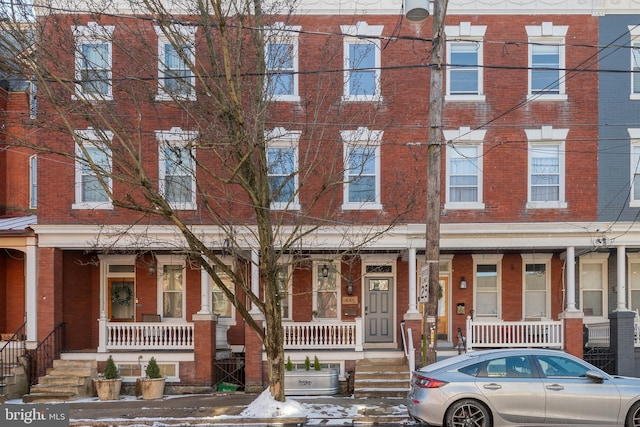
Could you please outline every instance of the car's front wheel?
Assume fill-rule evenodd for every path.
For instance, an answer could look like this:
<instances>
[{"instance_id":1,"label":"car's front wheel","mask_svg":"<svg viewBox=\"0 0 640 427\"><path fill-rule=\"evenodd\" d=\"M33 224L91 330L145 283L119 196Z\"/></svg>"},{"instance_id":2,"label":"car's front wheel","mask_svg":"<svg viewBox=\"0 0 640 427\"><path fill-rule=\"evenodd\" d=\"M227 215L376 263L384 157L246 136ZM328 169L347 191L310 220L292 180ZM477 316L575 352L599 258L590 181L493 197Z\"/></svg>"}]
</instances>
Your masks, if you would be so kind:
<instances>
[{"instance_id":1,"label":"car's front wheel","mask_svg":"<svg viewBox=\"0 0 640 427\"><path fill-rule=\"evenodd\" d=\"M640 402L636 402L631 408L628 413L626 419L625 423L625 427L640 427Z\"/></svg>"},{"instance_id":2,"label":"car's front wheel","mask_svg":"<svg viewBox=\"0 0 640 427\"><path fill-rule=\"evenodd\" d=\"M489 411L483 403L469 399L464 399L453 404L447 411L445 416L446 426L449 427L491 427L492 425Z\"/></svg>"}]
</instances>

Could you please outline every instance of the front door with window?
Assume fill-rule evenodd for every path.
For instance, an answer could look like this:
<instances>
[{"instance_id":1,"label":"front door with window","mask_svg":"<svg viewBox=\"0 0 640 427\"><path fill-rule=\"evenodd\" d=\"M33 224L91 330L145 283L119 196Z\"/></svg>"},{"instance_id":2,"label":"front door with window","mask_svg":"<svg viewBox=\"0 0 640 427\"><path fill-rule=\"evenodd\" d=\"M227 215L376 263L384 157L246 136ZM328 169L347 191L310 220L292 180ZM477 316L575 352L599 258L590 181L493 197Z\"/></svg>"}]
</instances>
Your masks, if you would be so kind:
<instances>
[{"instance_id":1,"label":"front door with window","mask_svg":"<svg viewBox=\"0 0 640 427\"><path fill-rule=\"evenodd\" d=\"M135 312L134 309L135 305L134 290L134 278L109 278L108 282L109 286L109 318L113 321L133 321Z\"/></svg>"},{"instance_id":2,"label":"front door with window","mask_svg":"<svg viewBox=\"0 0 640 427\"><path fill-rule=\"evenodd\" d=\"M394 301L393 292L393 281L391 277L381 278L370 277L365 279L365 340L369 343L393 343L393 337L394 327L393 314Z\"/></svg>"}]
</instances>

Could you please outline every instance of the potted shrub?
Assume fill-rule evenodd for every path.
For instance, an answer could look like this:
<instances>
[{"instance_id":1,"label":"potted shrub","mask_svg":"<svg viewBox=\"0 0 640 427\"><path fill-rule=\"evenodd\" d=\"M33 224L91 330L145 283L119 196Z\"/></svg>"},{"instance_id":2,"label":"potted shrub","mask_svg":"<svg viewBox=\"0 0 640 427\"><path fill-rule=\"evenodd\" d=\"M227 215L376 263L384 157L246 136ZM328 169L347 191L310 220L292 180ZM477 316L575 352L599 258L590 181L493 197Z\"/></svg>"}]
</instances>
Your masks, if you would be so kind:
<instances>
[{"instance_id":1,"label":"potted shrub","mask_svg":"<svg viewBox=\"0 0 640 427\"><path fill-rule=\"evenodd\" d=\"M332 368L322 368L318 357L314 355L313 370L310 369L312 365L309 356L305 357L303 367L299 369L294 368L289 357L285 366L285 395L330 395L338 393L339 389L339 374L338 369Z\"/></svg>"},{"instance_id":2,"label":"potted shrub","mask_svg":"<svg viewBox=\"0 0 640 427\"><path fill-rule=\"evenodd\" d=\"M118 400L122 384L122 379L119 374L119 372L111 355L107 359L104 371L96 378L94 378L94 383L99 400Z\"/></svg>"},{"instance_id":3,"label":"potted shrub","mask_svg":"<svg viewBox=\"0 0 640 427\"><path fill-rule=\"evenodd\" d=\"M144 400L158 399L162 397L164 393L164 387L166 378L162 377L160 373L159 367L154 357L151 357L145 370L146 377L137 379L136 384L136 394L137 396L141 395Z\"/></svg>"}]
</instances>

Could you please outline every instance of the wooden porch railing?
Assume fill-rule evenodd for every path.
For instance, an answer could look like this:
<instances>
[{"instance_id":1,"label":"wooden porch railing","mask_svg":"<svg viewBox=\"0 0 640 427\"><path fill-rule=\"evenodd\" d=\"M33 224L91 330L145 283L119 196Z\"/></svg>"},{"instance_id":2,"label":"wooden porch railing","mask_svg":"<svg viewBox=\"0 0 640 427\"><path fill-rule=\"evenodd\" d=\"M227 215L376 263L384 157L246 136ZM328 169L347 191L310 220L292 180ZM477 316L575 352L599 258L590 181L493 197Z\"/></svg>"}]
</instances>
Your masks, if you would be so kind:
<instances>
[{"instance_id":1,"label":"wooden porch railing","mask_svg":"<svg viewBox=\"0 0 640 427\"><path fill-rule=\"evenodd\" d=\"M106 322L106 350L141 350L174 349L190 350L194 350L194 323L176 324L157 322Z\"/></svg>"},{"instance_id":2,"label":"wooden porch railing","mask_svg":"<svg viewBox=\"0 0 640 427\"><path fill-rule=\"evenodd\" d=\"M362 351L363 345L363 323L362 318L356 318L354 322L283 322L284 344L284 349L315 349L319 348L338 349L353 349L356 351Z\"/></svg>"},{"instance_id":3,"label":"wooden porch railing","mask_svg":"<svg viewBox=\"0 0 640 427\"><path fill-rule=\"evenodd\" d=\"M466 329L466 339L467 351L477 348L494 348L541 347L564 348L564 330L562 321L543 320L529 321L503 321L495 319L487 320L473 320L467 316Z\"/></svg>"}]
</instances>

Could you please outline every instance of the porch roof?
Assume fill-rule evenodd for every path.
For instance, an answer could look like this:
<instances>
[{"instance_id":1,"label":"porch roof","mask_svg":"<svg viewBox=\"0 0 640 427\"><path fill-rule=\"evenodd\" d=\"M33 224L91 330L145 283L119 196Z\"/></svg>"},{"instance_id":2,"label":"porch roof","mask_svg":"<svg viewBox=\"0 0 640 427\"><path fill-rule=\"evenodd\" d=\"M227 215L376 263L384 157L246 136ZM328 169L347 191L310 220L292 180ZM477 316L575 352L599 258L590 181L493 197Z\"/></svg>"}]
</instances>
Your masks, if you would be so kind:
<instances>
[{"instance_id":1,"label":"porch roof","mask_svg":"<svg viewBox=\"0 0 640 427\"><path fill-rule=\"evenodd\" d=\"M37 224L37 215L30 215L26 216L23 216L7 218L0 218L0 234L10 234L23 233L31 230L30 229L31 225Z\"/></svg>"}]
</instances>

